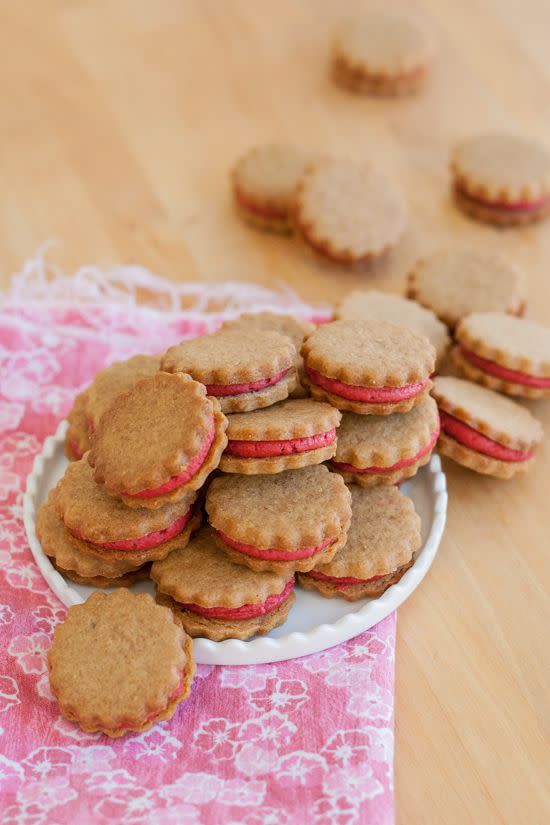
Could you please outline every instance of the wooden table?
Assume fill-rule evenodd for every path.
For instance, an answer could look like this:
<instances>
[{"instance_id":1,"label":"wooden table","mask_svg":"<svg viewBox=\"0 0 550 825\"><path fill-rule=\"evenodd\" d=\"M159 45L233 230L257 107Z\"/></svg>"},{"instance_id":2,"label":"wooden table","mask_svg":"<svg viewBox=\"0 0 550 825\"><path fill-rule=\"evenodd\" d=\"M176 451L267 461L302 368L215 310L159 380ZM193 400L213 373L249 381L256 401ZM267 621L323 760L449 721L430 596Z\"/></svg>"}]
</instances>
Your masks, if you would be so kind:
<instances>
[{"instance_id":1,"label":"wooden table","mask_svg":"<svg viewBox=\"0 0 550 825\"><path fill-rule=\"evenodd\" d=\"M431 18L442 49L431 84L418 98L393 101L359 99L332 86L327 73L327 49L333 25L354 3L248 0L142 0L34 0L0 4L0 181L1 285L44 240L57 237L65 243L55 256L67 269L88 262L136 261L174 280L235 278L292 285L308 301L333 300L358 285L397 289L416 255L447 241L498 249L526 267L529 315L550 322L550 224L525 230L495 231L464 219L449 201L446 165L450 147L460 136L493 127L516 129L550 141L550 6L533 0L426 0L422 8ZM448 527L439 556L423 587L400 609L398 621L396 782L399 823L506 824L549 822L549 543L550 453L547 445L528 478L508 482L486 479L447 463L450 498ZM288 239L266 235L244 227L231 209L227 169L249 144L275 138L295 141L313 149L373 159L400 182L410 202L411 226L398 251L366 276L321 268ZM550 429L550 402L531 405Z\"/></svg>"}]
</instances>

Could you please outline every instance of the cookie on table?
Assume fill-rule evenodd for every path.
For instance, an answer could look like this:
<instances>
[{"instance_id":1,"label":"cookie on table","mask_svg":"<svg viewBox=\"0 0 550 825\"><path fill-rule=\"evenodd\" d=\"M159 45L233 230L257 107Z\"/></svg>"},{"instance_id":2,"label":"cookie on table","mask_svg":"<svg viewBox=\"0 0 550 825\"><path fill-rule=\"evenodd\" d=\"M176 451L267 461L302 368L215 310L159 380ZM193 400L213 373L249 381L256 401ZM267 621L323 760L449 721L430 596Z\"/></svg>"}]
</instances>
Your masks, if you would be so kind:
<instances>
[{"instance_id":1,"label":"cookie on table","mask_svg":"<svg viewBox=\"0 0 550 825\"><path fill-rule=\"evenodd\" d=\"M252 329L222 329L215 333L184 341L168 349L162 360L162 369L168 373L187 373L206 386L207 395L216 397L224 413L241 412L262 408L285 399L296 387L296 349L288 337L272 331L259 332Z\"/></svg>"},{"instance_id":2,"label":"cookie on table","mask_svg":"<svg viewBox=\"0 0 550 825\"><path fill-rule=\"evenodd\" d=\"M453 190L456 203L466 214L479 220L502 226L522 225L541 220L550 213L550 153L545 146L533 140L507 133L487 133L464 140L453 151L450 164L453 178Z\"/></svg>"},{"instance_id":3,"label":"cookie on table","mask_svg":"<svg viewBox=\"0 0 550 825\"><path fill-rule=\"evenodd\" d=\"M358 17L344 21L338 29L333 46L333 74L336 81L347 89L360 94L390 96L409 94L418 90L424 82L435 51L433 39L428 30L418 20L380 10L370 10Z\"/></svg>"},{"instance_id":4,"label":"cookie on table","mask_svg":"<svg viewBox=\"0 0 550 825\"><path fill-rule=\"evenodd\" d=\"M188 492L179 500L156 509L128 508L118 499L110 495L104 486L94 482L93 472L85 457L80 461L69 464L63 477L56 486L53 502L68 533L69 542L83 554L99 558L102 562L111 561L125 562L130 570L150 561L163 558L175 548L186 545L192 532L200 523L200 516L193 507L196 497L196 492Z\"/></svg>"},{"instance_id":5,"label":"cookie on table","mask_svg":"<svg viewBox=\"0 0 550 825\"><path fill-rule=\"evenodd\" d=\"M465 376L484 385L509 395L531 398L550 398L550 328L534 321L496 313L474 313L462 320L456 330L457 345L452 352L453 361Z\"/></svg>"},{"instance_id":6,"label":"cookie on table","mask_svg":"<svg viewBox=\"0 0 550 825\"><path fill-rule=\"evenodd\" d=\"M434 312L422 306L414 300L410 300L395 294L386 293L372 289L370 290L354 290L345 297L337 307L335 315L338 320L384 320L407 327L424 336L432 343L436 352L436 364L440 364L444 359L451 344L451 340L447 329L444 323L438 319Z\"/></svg>"},{"instance_id":7,"label":"cookie on table","mask_svg":"<svg viewBox=\"0 0 550 825\"><path fill-rule=\"evenodd\" d=\"M250 475L279 473L283 471L321 463L333 457L336 451L337 431L341 418L340 412L331 405L309 399L285 400L262 410L228 415L228 443L219 463L219 469L225 472Z\"/></svg>"},{"instance_id":8,"label":"cookie on table","mask_svg":"<svg viewBox=\"0 0 550 825\"><path fill-rule=\"evenodd\" d=\"M75 461L81 459L85 452L90 449L90 439L88 425L87 403L88 397L88 391L86 390L76 396L72 407L67 417L68 421L68 427L65 442L65 454L70 461Z\"/></svg>"},{"instance_id":9,"label":"cookie on table","mask_svg":"<svg viewBox=\"0 0 550 825\"><path fill-rule=\"evenodd\" d=\"M369 488L352 486L352 520L345 545L332 561L305 573L298 573L298 583L306 589L315 590L327 598L340 597L350 601L381 596L389 586L398 582L413 563L415 554L421 546L420 519L414 508L412 501L393 486Z\"/></svg>"},{"instance_id":10,"label":"cookie on table","mask_svg":"<svg viewBox=\"0 0 550 825\"><path fill-rule=\"evenodd\" d=\"M385 415L406 412L423 401L428 394L431 386L430 376L435 367L435 351L428 339L408 328L378 320L338 321L320 326L305 341L301 350L304 360L306 380L311 394L316 399L327 401L337 408L363 414Z\"/></svg>"},{"instance_id":11,"label":"cookie on table","mask_svg":"<svg viewBox=\"0 0 550 825\"><path fill-rule=\"evenodd\" d=\"M417 262L408 276L407 295L432 311L452 329L464 317L474 312L490 311L521 315L525 308L523 272L514 264L499 255L467 249L440 249L428 257Z\"/></svg>"},{"instance_id":12,"label":"cookie on table","mask_svg":"<svg viewBox=\"0 0 550 825\"><path fill-rule=\"evenodd\" d=\"M151 596L145 593L136 595L122 588L110 594L95 592L83 603L69 608L65 621L56 627L48 657L50 686L62 714L88 732L100 732L114 738L133 732L143 732L155 723L173 717L179 703L189 695L195 670L191 640L172 611L155 603Z\"/></svg>"},{"instance_id":13,"label":"cookie on table","mask_svg":"<svg viewBox=\"0 0 550 825\"><path fill-rule=\"evenodd\" d=\"M209 528L203 528L185 549L175 551L167 558L154 564L150 573L157 586L157 601L175 610L188 634L193 637L201 636L216 641L232 638L245 640L257 635L263 635L284 623L294 600L294 575L269 572L257 572L234 562L220 549Z\"/></svg>"},{"instance_id":14,"label":"cookie on table","mask_svg":"<svg viewBox=\"0 0 550 825\"><path fill-rule=\"evenodd\" d=\"M336 455L331 464L339 472L347 483L354 483L365 487L396 484L414 476L420 467L428 463L439 436L440 426L437 404L429 395L424 401L406 413L387 416L366 416L345 412L339 429Z\"/></svg>"},{"instance_id":15,"label":"cookie on table","mask_svg":"<svg viewBox=\"0 0 550 825\"><path fill-rule=\"evenodd\" d=\"M249 223L260 228L286 233L291 231L289 212L294 190L310 159L304 151L291 145L279 143L271 143L265 145L254 147L239 159L232 172L232 185L235 204L242 217Z\"/></svg>"},{"instance_id":16,"label":"cookie on table","mask_svg":"<svg viewBox=\"0 0 550 825\"><path fill-rule=\"evenodd\" d=\"M347 159L325 158L311 164L302 177L296 190L293 212L293 221L296 232L307 248L324 261L353 269L362 269L395 245L403 233L406 225L406 208L400 191L377 168Z\"/></svg>"},{"instance_id":17,"label":"cookie on table","mask_svg":"<svg viewBox=\"0 0 550 825\"><path fill-rule=\"evenodd\" d=\"M331 559L344 544L351 516L350 494L341 477L335 473L331 473L325 465L316 465L269 475L246 476L242 475L221 475L213 480L208 490L205 506L216 540L229 558L256 571L269 571L290 576L296 570L309 570L318 564Z\"/></svg>"},{"instance_id":18,"label":"cookie on table","mask_svg":"<svg viewBox=\"0 0 550 825\"><path fill-rule=\"evenodd\" d=\"M110 408L117 397L131 389L142 379L154 375L160 369L160 356L138 354L126 360L117 362L97 373L88 390L86 405L89 427L92 432L96 429L103 414Z\"/></svg>"},{"instance_id":19,"label":"cookie on table","mask_svg":"<svg viewBox=\"0 0 550 825\"><path fill-rule=\"evenodd\" d=\"M477 472L506 479L528 470L532 462L535 450L544 435L541 424L527 409L516 402L482 386L458 378L445 376L435 378L433 393L439 407L441 420L441 433L438 444L438 451L460 464Z\"/></svg>"},{"instance_id":20,"label":"cookie on table","mask_svg":"<svg viewBox=\"0 0 550 825\"><path fill-rule=\"evenodd\" d=\"M200 489L211 472L216 468L227 441L225 433L227 422L216 399L208 397L204 386L187 375L158 372L153 376L142 380L126 393L118 398L103 416L94 434L88 460L94 471L94 478L97 483L103 484L110 495L121 499L127 506L153 509L190 498L188 494Z\"/></svg>"}]
</instances>

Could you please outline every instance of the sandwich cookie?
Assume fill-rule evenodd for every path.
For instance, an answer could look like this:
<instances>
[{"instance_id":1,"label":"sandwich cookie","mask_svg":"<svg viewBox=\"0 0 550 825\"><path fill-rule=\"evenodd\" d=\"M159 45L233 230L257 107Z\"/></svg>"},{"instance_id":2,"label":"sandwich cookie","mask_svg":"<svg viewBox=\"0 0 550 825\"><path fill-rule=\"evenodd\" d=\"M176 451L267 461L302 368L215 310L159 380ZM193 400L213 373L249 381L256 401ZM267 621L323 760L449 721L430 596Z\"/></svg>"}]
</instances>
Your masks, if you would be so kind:
<instances>
[{"instance_id":1,"label":"sandwich cookie","mask_svg":"<svg viewBox=\"0 0 550 825\"><path fill-rule=\"evenodd\" d=\"M74 461L79 460L90 447L90 440L88 426L87 404L88 394L87 390L76 396L72 407L68 415L68 427L65 442L65 454L70 461Z\"/></svg>"},{"instance_id":2,"label":"sandwich cookie","mask_svg":"<svg viewBox=\"0 0 550 825\"><path fill-rule=\"evenodd\" d=\"M333 74L337 83L354 92L369 95L394 96L416 92L424 82L435 51L432 37L422 24L416 20L382 11L366 11L361 17L348 20L341 24L336 36L333 48Z\"/></svg>"},{"instance_id":3,"label":"sandwich cookie","mask_svg":"<svg viewBox=\"0 0 550 825\"><path fill-rule=\"evenodd\" d=\"M309 249L320 258L330 263L353 269L365 267L397 243L405 228L406 222L406 209L401 193L380 171L369 165L359 164L347 159L333 159L327 158L311 164L302 177L296 190L293 212L294 226L300 238Z\"/></svg>"},{"instance_id":4,"label":"sandwich cookie","mask_svg":"<svg viewBox=\"0 0 550 825\"><path fill-rule=\"evenodd\" d=\"M260 228L286 233L291 231L289 211L295 188L309 160L308 156L302 150L287 144L268 144L250 149L237 163L232 172L232 184L234 200L239 213L249 223Z\"/></svg>"},{"instance_id":5,"label":"sandwich cookie","mask_svg":"<svg viewBox=\"0 0 550 825\"><path fill-rule=\"evenodd\" d=\"M453 377L439 377L435 379L433 392L439 407L441 420L441 433L438 445L439 452L451 458L458 463L477 472L502 478L509 478L528 469L532 462L535 450L543 435L541 424L527 409L514 401L484 387Z\"/></svg>"},{"instance_id":6,"label":"sandwich cookie","mask_svg":"<svg viewBox=\"0 0 550 825\"><path fill-rule=\"evenodd\" d=\"M430 376L435 367L435 351L428 339L405 327L378 320L336 321L317 328L305 341L302 347L306 378L312 397L327 401L337 408L363 414L387 415L396 412L406 412L423 401L428 394L431 386Z\"/></svg>"},{"instance_id":7,"label":"sandwich cookie","mask_svg":"<svg viewBox=\"0 0 550 825\"><path fill-rule=\"evenodd\" d=\"M550 328L534 321L496 313L473 313L460 323L456 331L457 346L453 349L452 356L456 365L466 377L506 394L531 398L550 398Z\"/></svg>"},{"instance_id":8,"label":"sandwich cookie","mask_svg":"<svg viewBox=\"0 0 550 825\"><path fill-rule=\"evenodd\" d=\"M348 412L344 413L338 432L337 452L331 464L342 476L347 483L354 483L365 487L396 484L414 476L420 467L428 463L439 436L440 427L437 403L429 396L421 403L404 414L385 416L365 416Z\"/></svg>"},{"instance_id":9,"label":"sandwich cookie","mask_svg":"<svg viewBox=\"0 0 550 825\"><path fill-rule=\"evenodd\" d=\"M228 416L228 442L218 467L225 472L240 473L248 475L277 473L287 470L321 463L333 457L336 451L337 429L341 419L340 411L328 404L310 399L284 401L265 409Z\"/></svg>"},{"instance_id":10,"label":"sandwich cookie","mask_svg":"<svg viewBox=\"0 0 550 825\"><path fill-rule=\"evenodd\" d=\"M186 545L192 532L200 523L200 515L193 510L196 492L188 492L178 501L153 510L144 508L128 508L120 500L109 495L105 487L96 483L85 455L81 461L71 463L55 489L54 504L68 532L69 541L82 553L110 561L121 561L128 564L128 568L136 568L149 561L163 558L175 548Z\"/></svg>"},{"instance_id":11,"label":"sandwich cookie","mask_svg":"<svg viewBox=\"0 0 550 825\"><path fill-rule=\"evenodd\" d=\"M257 572L234 562L220 549L209 528L203 528L185 549L177 550L164 560L154 563L150 573L157 586L157 601L175 610L185 629L192 637L201 636L216 641L232 638L245 640L257 635L264 635L284 622L295 599L293 574L280 574L272 572Z\"/></svg>"},{"instance_id":12,"label":"sandwich cookie","mask_svg":"<svg viewBox=\"0 0 550 825\"><path fill-rule=\"evenodd\" d=\"M441 249L425 259L418 261L408 276L407 291L408 296L434 312L452 330L462 318L474 312L490 311L521 315L525 308L523 272L514 264L499 255L466 249Z\"/></svg>"},{"instance_id":13,"label":"sandwich cookie","mask_svg":"<svg viewBox=\"0 0 550 825\"><path fill-rule=\"evenodd\" d=\"M450 346L451 341L447 328L430 309L425 308L415 301L393 294L386 293L375 290L354 290L341 301L336 311L336 318L342 320L383 320L407 327L424 336L432 343L436 352L436 365L440 365L444 359Z\"/></svg>"},{"instance_id":14,"label":"sandwich cookie","mask_svg":"<svg viewBox=\"0 0 550 825\"><path fill-rule=\"evenodd\" d=\"M370 489L353 486L351 490L352 500L352 520L345 545L331 562L323 564L308 572L298 574L298 583L306 589L315 590L327 598L339 597L352 601L381 596L389 586L398 582L413 563L415 554L421 546L420 520L410 499L401 493L397 487L377 487Z\"/></svg>"},{"instance_id":15,"label":"sandwich cookie","mask_svg":"<svg viewBox=\"0 0 550 825\"><path fill-rule=\"evenodd\" d=\"M191 640L172 611L155 603L151 596L144 593L135 595L124 588L109 594L94 592L85 603L69 607L65 621L56 627L48 657L50 687L63 716L78 723L86 732L101 732L114 739L132 732L143 732L155 723L173 717L179 703L188 697L195 670Z\"/></svg>"},{"instance_id":16,"label":"sandwich cookie","mask_svg":"<svg viewBox=\"0 0 550 825\"><path fill-rule=\"evenodd\" d=\"M168 350L162 360L162 369L169 373L187 373L206 386L206 393L217 398L223 412L242 412L265 407L285 399L296 387L296 351L291 339L276 332L269 331L259 332L255 329L223 329L215 333L184 341Z\"/></svg>"},{"instance_id":17,"label":"sandwich cookie","mask_svg":"<svg viewBox=\"0 0 550 825\"><path fill-rule=\"evenodd\" d=\"M158 372L154 376L141 380L129 391L116 399L113 405L103 416L93 438L88 460L94 471L94 478L97 483L104 484L109 494L119 498L128 506L153 509L177 502L189 500L189 494L201 488L211 471L216 468L227 441L225 433L227 422L216 399L207 397L205 387L187 375Z\"/></svg>"},{"instance_id":18,"label":"sandwich cookie","mask_svg":"<svg viewBox=\"0 0 550 825\"><path fill-rule=\"evenodd\" d=\"M270 475L247 476L241 475L222 475L213 480L208 490L205 506L215 537L223 551L234 561L257 571L270 571L290 577L295 570L309 570L318 564L331 559L344 544L351 516L350 494L339 474L331 473L324 464Z\"/></svg>"},{"instance_id":19,"label":"sandwich cookie","mask_svg":"<svg viewBox=\"0 0 550 825\"><path fill-rule=\"evenodd\" d=\"M450 165L453 178L453 189L456 203L467 215L486 222L502 226L511 226L531 223L542 219L550 213L550 154L544 146L532 140L505 133L489 133L470 138L460 143L452 153Z\"/></svg>"},{"instance_id":20,"label":"sandwich cookie","mask_svg":"<svg viewBox=\"0 0 550 825\"><path fill-rule=\"evenodd\" d=\"M160 356L138 354L124 361L116 362L109 367L97 373L88 391L88 396L86 405L89 427L92 432L96 429L103 414L110 408L117 397L131 389L142 379L154 375L160 369Z\"/></svg>"}]
</instances>

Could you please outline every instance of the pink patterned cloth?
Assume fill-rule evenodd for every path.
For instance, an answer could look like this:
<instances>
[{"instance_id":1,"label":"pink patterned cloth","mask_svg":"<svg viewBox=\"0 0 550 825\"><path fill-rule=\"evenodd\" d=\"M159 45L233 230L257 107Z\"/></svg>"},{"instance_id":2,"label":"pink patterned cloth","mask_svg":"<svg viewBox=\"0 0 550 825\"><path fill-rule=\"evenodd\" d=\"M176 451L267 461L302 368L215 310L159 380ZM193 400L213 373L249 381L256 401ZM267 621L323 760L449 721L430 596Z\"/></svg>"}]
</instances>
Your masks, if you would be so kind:
<instances>
[{"instance_id":1,"label":"pink patterned cloth","mask_svg":"<svg viewBox=\"0 0 550 825\"><path fill-rule=\"evenodd\" d=\"M191 698L181 705L172 720L155 726L148 732L114 741L98 734L87 734L60 716L49 690L46 657L53 629L65 617L65 609L48 588L32 558L22 524L22 499L26 477L45 437L55 431L58 421L66 415L76 392L85 387L99 367L139 351L157 352L180 339L216 327L220 314L163 312L134 306L67 304L8 299L0 308L0 816L3 825L153 823L160 825L348 825L352 823L393 824L393 713L395 614L355 639L320 654L278 664L248 667L199 667Z\"/></svg>"}]
</instances>

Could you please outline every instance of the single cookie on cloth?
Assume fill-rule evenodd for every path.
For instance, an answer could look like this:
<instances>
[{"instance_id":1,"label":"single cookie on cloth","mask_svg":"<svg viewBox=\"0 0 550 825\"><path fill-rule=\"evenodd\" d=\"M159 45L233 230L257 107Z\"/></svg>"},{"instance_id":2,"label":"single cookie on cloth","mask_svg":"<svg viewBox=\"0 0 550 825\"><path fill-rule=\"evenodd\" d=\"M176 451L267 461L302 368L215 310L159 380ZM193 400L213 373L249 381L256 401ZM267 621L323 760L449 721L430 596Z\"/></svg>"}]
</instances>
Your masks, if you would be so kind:
<instances>
[{"instance_id":1,"label":"single cookie on cloth","mask_svg":"<svg viewBox=\"0 0 550 825\"><path fill-rule=\"evenodd\" d=\"M72 407L67 417L68 421L68 427L65 442L65 454L70 461L75 461L81 459L85 452L90 449L90 438L89 434L87 409L88 391L86 390L76 396Z\"/></svg>"},{"instance_id":2,"label":"single cookie on cloth","mask_svg":"<svg viewBox=\"0 0 550 825\"><path fill-rule=\"evenodd\" d=\"M352 486L352 520L345 545L332 561L306 573L298 573L298 583L306 589L315 590L325 597L341 597L349 601L379 597L391 585L397 583L413 563L415 554L421 546L420 519L410 499L401 493L397 487L376 487L371 489Z\"/></svg>"},{"instance_id":3,"label":"single cookie on cloth","mask_svg":"<svg viewBox=\"0 0 550 825\"><path fill-rule=\"evenodd\" d=\"M119 396L132 388L142 379L154 375L160 369L160 356L138 354L126 360L117 362L96 374L92 383L89 388L86 405L89 427L92 431L96 429L102 416Z\"/></svg>"},{"instance_id":4,"label":"single cookie on cloth","mask_svg":"<svg viewBox=\"0 0 550 825\"><path fill-rule=\"evenodd\" d=\"M306 379L313 397L328 402L337 408L363 414L385 415L397 412L406 412L424 400L431 387L430 377L435 365L435 349L427 339L408 328L377 320L347 321L342 320L323 325L315 330L305 341L301 350L304 360Z\"/></svg>"},{"instance_id":5,"label":"single cookie on cloth","mask_svg":"<svg viewBox=\"0 0 550 825\"><path fill-rule=\"evenodd\" d=\"M428 463L439 436L440 426L437 404L429 395L424 401L406 413L387 416L365 416L348 412L344 413L338 432L337 450L332 465L342 476L347 483L354 483L365 487L396 484L414 476L420 467Z\"/></svg>"},{"instance_id":6,"label":"single cookie on cloth","mask_svg":"<svg viewBox=\"0 0 550 825\"><path fill-rule=\"evenodd\" d=\"M540 423L527 409L516 402L491 390L468 381L452 377L436 377L433 393L439 407L441 422L441 433L438 444L438 451L464 466L481 473L506 479L527 470L531 465L536 447L543 437L543 431Z\"/></svg>"},{"instance_id":7,"label":"single cookie on cloth","mask_svg":"<svg viewBox=\"0 0 550 825\"><path fill-rule=\"evenodd\" d=\"M542 219L550 213L550 151L536 141L505 133L487 133L464 140L453 151L450 162L456 204L469 216L493 224L504 226L528 224Z\"/></svg>"},{"instance_id":8,"label":"single cookie on cloth","mask_svg":"<svg viewBox=\"0 0 550 825\"><path fill-rule=\"evenodd\" d=\"M337 429L341 419L341 413L331 405L309 399L285 400L265 409L228 416L228 442L219 464L219 469L225 472L247 474L270 474L321 463L333 457L336 451Z\"/></svg>"},{"instance_id":9,"label":"single cookie on cloth","mask_svg":"<svg viewBox=\"0 0 550 825\"><path fill-rule=\"evenodd\" d=\"M124 588L109 594L94 592L85 603L70 607L65 621L56 627L48 657L50 686L62 714L88 732L100 732L114 738L133 732L143 732L155 723L172 717L181 701L188 697L195 670L191 640L172 611L155 603L151 596L146 593L135 595Z\"/></svg>"},{"instance_id":10,"label":"single cookie on cloth","mask_svg":"<svg viewBox=\"0 0 550 825\"><path fill-rule=\"evenodd\" d=\"M433 38L425 26L415 19L380 10L364 11L361 16L344 21L338 29L333 47L333 72L335 80L344 87L361 94L394 96L416 92L424 82L435 51Z\"/></svg>"},{"instance_id":11,"label":"single cookie on cloth","mask_svg":"<svg viewBox=\"0 0 550 825\"><path fill-rule=\"evenodd\" d=\"M491 253L459 248L453 249L441 249L424 259L418 261L408 276L407 295L432 311L452 329L463 318L473 312L490 311L521 315L525 307L523 273L517 266L501 256Z\"/></svg>"},{"instance_id":12,"label":"single cookie on cloth","mask_svg":"<svg viewBox=\"0 0 550 825\"><path fill-rule=\"evenodd\" d=\"M550 328L534 321L496 313L474 313L462 320L456 330L457 345L452 352L453 361L466 377L506 394L531 398L550 398Z\"/></svg>"},{"instance_id":13,"label":"single cookie on cloth","mask_svg":"<svg viewBox=\"0 0 550 825\"><path fill-rule=\"evenodd\" d=\"M142 380L126 393L118 398L103 416L94 434L88 460L94 471L94 481L104 485L110 495L120 498L127 506L153 509L189 498L188 494L201 488L211 471L216 468L227 441L225 433L227 422L216 399L208 397L204 387L188 375L158 372L153 376Z\"/></svg>"},{"instance_id":14,"label":"single cookie on cloth","mask_svg":"<svg viewBox=\"0 0 550 825\"><path fill-rule=\"evenodd\" d=\"M68 539L81 553L97 557L101 560L125 562L129 569L138 567L149 561L163 558L175 548L186 545L192 532L200 523L200 515L193 507L196 497L196 492L189 492L178 501L153 510L144 508L128 508L118 499L108 494L106 488L94 481L93 472L85 457L80 461L69 464L63 477L56 486L53 502L68 533Z\"/></svg>"},{"instance_id":15,"label":"single cookie on cloth","mask_svg":"<svg viewBox=\"0 0 550 825\"><path fill-rule=\"evenodd\" d=\"M231 559L256 571L270 571L289 576L296 570L309 570L318 564L330 560L344 544L351 516L350 494L341 477L322 464L270 475L245 476L241 475L221 475L213 480L208 490L205 506L216 539L223 550Z\"/></svg>"},{"instance_id":16,"label":"single cookie on cloth","mask_svg":"<svg viewBox=\"0 0 550 825\"><path fill-rule=\"evenodd\" d=\"M345 297L337 307L335 315L337 320L383 320L407 327L424 336L432 343L436 352L436 364L440 364L444 359L450 346L451 342L447 328L432 311L422 306L414 300L410 300L395 294L386 293L372 289L370 290L354 290Z\"/></svg>"},{"instance_id":17,"label":"single cookie on cloth","mask_svg":"<svg viewBox=\"0 0 550 825\"><path fill-rule=\"evenodd\" d=\"M302 177L296 190L293 212L293 221L297 234L308 248L325 261L354 269L366 266L396 244L406 227L406 208L400 191L375 167L346 159L326 158L311 164Z\"/></svg>"},{"instance_id":18,"label":"single cookie on cloth","mask_svg":"<svg viewBox=\"0 0 550 825\"><path fill-rule=\"evenodd\" d=\"M187 373L206 386L206 393L217 398L224 413L242 412L265 407L285 399L296 387L297 382L295 365L297 355L295 347L289 338L278 333L251 329L222 329L215 333L184 341L168 349L162 360L162 369L169 373Z\"/></svg>"},{"instance_id":19,"label":"single cookie on cloth","mask_svg":"<svg viewBox=\"0 0 550 825\"><path fill-rule=\"evenodd\" d=\"M234 200L239 212L246 221L257 227L286 233L291 231L289 212L295 188L309 160L309 156L302 149L286 144L272 143L253 148L240 158L232 171L232 184Z\"/></svg>"},{"instance_id":20,"label":"single cookie on cloth","mask_svg":"<svg viewBox=\"0 0 550 825\"><path fill-rule=\"evenodd\" d=\"M203 528L185 549L177 550L167 558L152 565L151 576L157 586L157 602L175 609L185 629L192 637L201 636L217 641L232 638L245 640L257 635L264 635L284 622L294 601L294 575L269 572L257 572L234 562L220 549L209 528Z\"/></svg>"}]
</instances>

